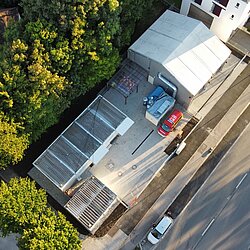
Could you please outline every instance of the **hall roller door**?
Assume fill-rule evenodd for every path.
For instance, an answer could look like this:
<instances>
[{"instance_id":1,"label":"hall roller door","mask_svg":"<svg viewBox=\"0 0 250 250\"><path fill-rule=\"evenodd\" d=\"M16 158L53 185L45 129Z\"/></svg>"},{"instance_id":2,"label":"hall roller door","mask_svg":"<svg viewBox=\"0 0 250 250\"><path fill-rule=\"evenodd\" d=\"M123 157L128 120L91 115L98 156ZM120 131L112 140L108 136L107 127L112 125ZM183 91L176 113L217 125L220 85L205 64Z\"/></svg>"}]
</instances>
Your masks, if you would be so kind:
<instances>
[{"instance_id":1,"label":"hall roller door","mask_svg":"<svg viewBox=\"0 0 250 250\"><path fill-rule=\"evenodd\" d=\"M213 17L208 14L199 8L192 4L191 3L190 8L188 14L188 16L201 21L209 28L211 27L213 21Z\"/></svg>"}]
</instances>

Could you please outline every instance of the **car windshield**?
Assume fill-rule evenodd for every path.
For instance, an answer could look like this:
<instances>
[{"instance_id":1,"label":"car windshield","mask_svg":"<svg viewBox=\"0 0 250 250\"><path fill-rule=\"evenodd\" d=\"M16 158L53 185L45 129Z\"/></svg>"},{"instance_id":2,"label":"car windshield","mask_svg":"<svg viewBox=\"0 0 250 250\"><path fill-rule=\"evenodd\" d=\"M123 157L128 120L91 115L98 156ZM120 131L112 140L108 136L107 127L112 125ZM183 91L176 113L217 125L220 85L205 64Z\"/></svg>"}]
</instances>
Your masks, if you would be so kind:
<instances>
[{"instance_id":1,"label":"car windshield","mask_svg":"<svg viewBox=\"0 0 250 250\"><path fill-rule=\"evenodd\" d=\"M162 235L160 232L158 232L156 228L152 231L152 235L157 239L160 239Z\"/></svg>"},{"instance_id":2,"label":"car windshield","mask_svg":"<svg viewBox=\"0 0 250 250\"><path fill-rule=\"evenodd\" d=\"M167 132L171 132L171 128L170 127L163 123L162 125L162 129L166 131Z\"/></svg>"}]
</instances>

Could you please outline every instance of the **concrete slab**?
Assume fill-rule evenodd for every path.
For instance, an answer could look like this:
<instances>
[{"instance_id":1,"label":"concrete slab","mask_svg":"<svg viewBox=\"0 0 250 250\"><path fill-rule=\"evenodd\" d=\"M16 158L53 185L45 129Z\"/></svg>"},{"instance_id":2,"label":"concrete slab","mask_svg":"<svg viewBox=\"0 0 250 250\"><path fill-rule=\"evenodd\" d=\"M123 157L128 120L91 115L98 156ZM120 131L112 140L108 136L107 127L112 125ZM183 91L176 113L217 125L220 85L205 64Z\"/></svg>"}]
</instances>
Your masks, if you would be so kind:
<instances>
[{"instance_id":1,"label":"concrete slab","mask_svg":"<svg viewBox=\"0 0 250 250\"><path fill-rule=\"evenodd\" d=\"M164 192L157 200L148 212L136 227L133 231L145 233L149 230L148 225L152 225L165 211L168 206L173 202L180 193L185 186L185 184L189 182L201 165L205 162L209 155L207 152L210 147L215 148L220 142L224 137L233 125L237 119L250 104L250 84L220 121L210 134L200 146L175 178L170 184ZM126 250L131 249L138 243L138 239L143 238L143 235L139 235L134 236L132 240L128 239L122 250Z\"/></svg>"},{"instance_id":2,"label":"concrete slab","mask_svg":"<svg viewBox=\"0 0 250 250\"><path fill-rule=\"evenodd\" d=\"M0 250L18 250L19 248L17 246L17 237L19 237L19 234L11 234L5 237L0 237Z\"/></svg>"},{"instance_id":3,"label":"concrete slab","mask_svg":"<svg viewBox=\"0 0 250 250\"><path fill-rule=\"evenodd\" d=\"M127 99L127 102L125 103L124 97L111 88L106 91L103 96L112 103L134 121L133 126L122 136L117 138L113 141L113 145L107 155L103 158L101 162L91 167L90 172L95 176L114 192L122 200L129 206L131 207L135 204L138 197L157 173L163 166L168 156L164 151L171 142L177 135L191 118L191 114L185 111L180 105L176 104L175 107L179 109L184 113L184 117L173 132L166 138L161 137L157 132L157 127L145 118L146 107L143 104L143 97L148 95L155 86L147 82L146 77L141 81L137 92L133 92Z\"/></svg>"},{"instance_id":4,"label":"concrete slab","mask_svg":"<svg viewBox=\"0 0 250 250\"><path fill-rule=\"evenodd\" d=\"M118 230L114 236L115 237L111 237L108 235L103 236L105 237L97 238L93 237L89 237L84 240L83 241L82 245L82 249L90 249L101 250L105 249L112 250L116 250L120 248L121 244L123 244L126 239L127 239L127 235L121 230Z\"/></svg>"}]
</instances>

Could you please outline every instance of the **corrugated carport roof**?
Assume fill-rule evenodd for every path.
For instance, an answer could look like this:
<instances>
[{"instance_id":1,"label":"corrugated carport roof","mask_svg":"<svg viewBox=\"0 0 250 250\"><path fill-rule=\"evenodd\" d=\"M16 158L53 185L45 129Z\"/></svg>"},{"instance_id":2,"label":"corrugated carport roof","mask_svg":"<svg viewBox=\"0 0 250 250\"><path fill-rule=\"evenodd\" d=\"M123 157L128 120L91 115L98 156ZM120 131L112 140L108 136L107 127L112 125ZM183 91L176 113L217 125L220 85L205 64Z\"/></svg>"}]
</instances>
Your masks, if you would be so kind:
<instances>
[{"instance_id":1,"label":"corrugated carport roof","mask_svg":"<svg viewBox=\"0 0 250 250\"><path fill-rule=\"evenodd\" d=\"M63 187L77 172L84 164L89 159L90 159L95 152L123 121L126 117L125 115L105 99L101 96L98 96L91 104L88 108L83 111L76 119L44 152L33 164L49 179L58 187Z\"/></svg>"},{"instance_id":2,"label":"corrugated carport roof","mask_svg":"<svg viewBox=\"0 0 250 250\"><path fill-rule=\"evenodd\" d=\"M85 226L91 233L95 233L96 230L100 227L103 222L112 212L119 203L116 195L101 182L93 176L86 180L80 188L68 202L64 207Z\"/></svg>"}]
</instances>

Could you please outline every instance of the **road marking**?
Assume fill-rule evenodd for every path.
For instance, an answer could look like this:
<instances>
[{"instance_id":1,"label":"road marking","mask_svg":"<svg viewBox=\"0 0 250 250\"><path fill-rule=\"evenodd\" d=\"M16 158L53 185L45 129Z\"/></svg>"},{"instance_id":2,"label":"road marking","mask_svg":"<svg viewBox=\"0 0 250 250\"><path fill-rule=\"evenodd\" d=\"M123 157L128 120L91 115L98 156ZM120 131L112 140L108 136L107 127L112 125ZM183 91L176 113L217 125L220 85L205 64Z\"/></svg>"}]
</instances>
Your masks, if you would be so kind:
<instances>
[{"instance_id":1,"label":"road marking","mask_svg":"<svg viewBox=\"0 0 250 250\"><path fill-rule=\"evenodd\" d=\"M237 190L239 187L247 176L248 174L249 173L245 173L245 174L237 185L236 188Z\"/></svg>"},{"instance_id":2,"label":"road marking","mask_svg":"<svg viewBox=\"0 0 250 250\"><path fill-rule=\"evenodd\" d=\"M204 236L211 226L215 220L216 219L212 219L204 231L203 230L202 236Z\"/></svg>"}]
</instances>

